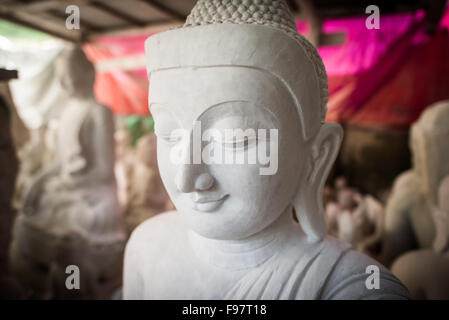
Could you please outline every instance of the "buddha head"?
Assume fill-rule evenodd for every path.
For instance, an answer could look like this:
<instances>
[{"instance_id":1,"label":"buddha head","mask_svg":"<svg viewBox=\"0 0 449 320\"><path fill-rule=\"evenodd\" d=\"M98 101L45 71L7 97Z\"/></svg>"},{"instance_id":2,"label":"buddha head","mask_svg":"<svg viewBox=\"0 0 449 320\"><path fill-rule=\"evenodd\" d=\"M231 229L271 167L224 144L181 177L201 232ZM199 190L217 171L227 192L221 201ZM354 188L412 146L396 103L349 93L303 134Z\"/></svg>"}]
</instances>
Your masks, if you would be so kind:
<instances>
[{"instance_id":1,"label":"buddha head","mask_svg":"<svg viewBox=\"0 0 449 320\"><path fill-rule=\"evenodd\" d=\"M55 69L56 75L60 81L61 86L69 95L81 98L93 98L93 88L95 80L95 69L92 63L88 60L81 47L76 46L64 49L58 57L56 61Z\"/></svg>"},{"instance_id":2,"label":"buddha head","mask_svg":"<svg viewBox=\"0 0 449 320\"><path fill-rule=\"evenodd\" d=\"M175 206L188 226L195 232L207 238L227 240L243 239L264 230L293 206L298 221L310 241L319 241L326 233L322 199L324 183L338 152L343 132L338 124L324 122L328 94L326 73L322 62L315 48L297 32L293 17L284 1L278 0L199 0L183 26L151 36L146 40L147 69L150 83L149 94L149 107L154 118L159 168L163 182ZM185 161L173 161L173 151L181 156Z\"/></svg>"},{"instance_id":3,"label":"buddha head","mask_svg":"<svg viewBox=\"0 0 449 320\"><path fill-rule=\"evenodd\" d=\"M436 206L438 190L442 178L449 175L449 151L447 147L449 136L449 101L442 101L428 107L423 113L417 122L412 126L410 143L413 156L413 165L415 174L420 178L420 186L431 202L432 206Z\"/></svg>"}]
</instances>

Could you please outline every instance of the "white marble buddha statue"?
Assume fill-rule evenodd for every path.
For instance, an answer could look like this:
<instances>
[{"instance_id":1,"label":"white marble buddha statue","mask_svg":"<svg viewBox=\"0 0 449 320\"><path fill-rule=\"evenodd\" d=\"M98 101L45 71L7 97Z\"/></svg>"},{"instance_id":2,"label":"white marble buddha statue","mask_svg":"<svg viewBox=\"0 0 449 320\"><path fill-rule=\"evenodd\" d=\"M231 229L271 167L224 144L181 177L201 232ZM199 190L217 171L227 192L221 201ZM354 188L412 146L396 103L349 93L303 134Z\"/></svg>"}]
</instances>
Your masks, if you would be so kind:
<instances>
[{"instance_id":1,"label":"white marble buddha statue","mask_svg":"<svg viewBox=\"0 0 449 320\"><path fill-rule=\"evenodd\" d=\"M397 257L408 251L423 248L431 248L436 234L434 222L432 218L432 209L437 206L437 200L438 188L443 178L449 174L449 150L448 146L449 134L449 101L441 101L430 106L424 111L417 122L412 125L410 136L410 145L412 153L413 167L399 176L394 183L393 189L386 206L383 241L383 256L382 261L387 265L391 264Z\"/></svg>"},{"instance_id":2,"label":"white marble buddha statue","mask_svg":"<svg viewBox=\"0 0 449 320\"><path fill-rule=\"evenodd\" d=\"M337 154L343 133L339 125L325 122L327 95L327 81L324 67L317 52L296 30L294 19L283 1L260 1L255 0L219 1L199 0L183 27L153 35L146 41L147 67L150 82L149 95L150 109L155 121L159 167L162 179L176 210L149 219L135 229L125 249L124 282L124 299L347 299L408 298L408 292L395 277L375 261L353 250L346 244L326 235L322 198L323 185ZM366 267L376 264L379 268L380 288L368 290Z\"/></svg>"},{"instance_id":3,"label":"white marble buddha statue","mask_svg":"<svg viewBox=\"0 0 449 320\"><path fill-rule=\"evenodd\" d=\"M13 271L24 284L34 289L36 298L108 298L121 282L121 263L126 236L117 198L116 185L114 175L114 148L113 131L114 125L112 112L104 106L98 104L93 97L93 87L95 75L93 65L89 62L80 48L75 48L66 51L58 58L56 74L60 78L62 87L67 92L67 103L64 107L59 124L57 155L55 162L35 179L25 194L20 213L17 218L11 252ZM65 270L70 263L78 266L83 280L80 290L67 291L65 284L66 275Z\"/></svg>"}]
</instances>

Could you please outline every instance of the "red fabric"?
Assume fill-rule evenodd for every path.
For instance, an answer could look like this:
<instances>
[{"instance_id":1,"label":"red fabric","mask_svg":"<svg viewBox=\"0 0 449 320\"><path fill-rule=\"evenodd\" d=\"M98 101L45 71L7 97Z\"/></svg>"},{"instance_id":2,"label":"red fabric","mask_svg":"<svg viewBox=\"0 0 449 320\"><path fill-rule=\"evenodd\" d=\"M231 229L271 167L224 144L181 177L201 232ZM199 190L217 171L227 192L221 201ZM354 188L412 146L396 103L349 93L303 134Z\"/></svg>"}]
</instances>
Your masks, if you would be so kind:
<instances>
[{"instance_id":1,"label":"red fabric","mask_svg":"<svg viewBox=\"0 0 449 320\"><path fill-rule=\"evenodd\" d=\"M406 51L396 59L401 59L399 67L393 68L378 82L378 86L374 88L372 94L368 96L358 105L358 109L347 108L348 112L342 112L339 120L359 125L392 129L407 129L420 115L423 110L432 103L442 100L449 99L449 35L447 30L442 30L427 43L419 45ZM347 105L357 107L356 103L352 104L351 100L355 95L348 95ZM357 87L363 84L363 78L353 84ZM369 77L370 73L364 76ZM345 106L346 102L340 105Z\"/></svg>"},{"instance_id":2,"label":"red fabric","mask_svg":"<svg viewBox=\"0 0 449 320\"><path fill-rule=\"evenodd\" d=\"M111 108L117 114L127 114L148 115L148 79L144 68L140 70L129 71L97 72L94 90L96 98L99 102ZM106 60L113 58L124 57L135 54L143 54L144 50L143 42L149 36L138 36L140 37L120 38L103 38L94 43L85 45L83 48L88 58L94 63Z\"/></svg>"},{"instance_id":3,"label":"red fabric","mask_svg":"<svg viewBox=\"0 0 449 320\"><path fill-rule=\"evenodd\" d=\"M360 125L360 126L393 129L407 129L411 123L417 119L422 111L429 105L437 101L449 98L449 38L447 25L449 10L442 21L441 27L434 36L430 37L423 33L424 16L417 15L415 19L406 21L411 22L405 30L391 42L386 51L382 52L375 60L371 59L371 66L357 68L357 61L364 61L360 57L354 58L355 63L352 67L355 72L341 75L329 73L329 98L327 120Z\"/></svg>"}]
</instances>

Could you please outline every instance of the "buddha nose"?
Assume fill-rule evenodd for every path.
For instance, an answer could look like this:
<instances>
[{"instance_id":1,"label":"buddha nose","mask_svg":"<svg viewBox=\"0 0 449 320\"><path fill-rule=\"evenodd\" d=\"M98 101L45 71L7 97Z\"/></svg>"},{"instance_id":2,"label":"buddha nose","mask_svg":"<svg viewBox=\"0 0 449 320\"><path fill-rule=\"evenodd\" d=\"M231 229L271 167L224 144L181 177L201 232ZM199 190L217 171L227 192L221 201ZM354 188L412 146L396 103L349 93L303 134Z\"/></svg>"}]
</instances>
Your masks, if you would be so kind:
<instances>
[{"instance_id":1,"label":"buddha nose","mask_svg":"<svg viewBox=\"0 0 449 320\"><path fill-rule=\"evenodd\" d=\"M185 193L189 193L195 191L204 191L209 189L213 186L214 182L214 178L209 173L202 171L201 165L183 164L179 168L177 173L175 177L175 183L177 187L181 192Z\"/></svg>"},{"instance_id":2,"label":"buddha nose","mask_svg":"<svg viewBox=\"0 0 449 320\"><path fill-rule=\"evenodd\" d=\"M194 136L190 136L181 147L183 148L181 154L184 159L178 166L175 178L175 184L179 191L185 193L189 193L195 191L202 191L207 190L213 186L214 182L213 176L207 172L207 168L206 164L202 162L202 159L195 158L195 154L198 155L198 151L201 155L201 147L199 150L195 148Z\"/></svg>"}]
</instances>

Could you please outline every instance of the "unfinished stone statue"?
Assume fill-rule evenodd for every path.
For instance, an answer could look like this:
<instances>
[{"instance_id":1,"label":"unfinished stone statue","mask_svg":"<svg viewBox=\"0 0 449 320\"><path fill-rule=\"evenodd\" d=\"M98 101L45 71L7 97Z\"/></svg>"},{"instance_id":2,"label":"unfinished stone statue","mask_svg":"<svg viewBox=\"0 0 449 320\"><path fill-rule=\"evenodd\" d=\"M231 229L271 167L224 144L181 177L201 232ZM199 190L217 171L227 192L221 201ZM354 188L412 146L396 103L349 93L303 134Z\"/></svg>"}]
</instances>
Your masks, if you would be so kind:
<instances>
[{"instance_id":1,"label":"unfinished stone statue","mask_svg":"<svg viewBox=\"0 0 449 320\"><path fill-rule=\"evenodd\" d=\"M169 202L168 196L163 186L157 165L156 148L156 137L152 132L140 138L137 144L131 175L128 200L125 213L125 217L128 231L129 234L142 222L151 217L166 210Z\"/></svg>"},{"instance_id":2,"label":"unfinished stone statue","mask_svg":"<svg viewBox=\"0 0 449 320\"><path fill-rule=\"evenodd\" d=\"M339 232L338 221L339 223L339 218L342 213L347 211L350 212L356 208L357 204L356 198L358 200L361 196L359 192L356 189L348 187L346 179L343 177L338 177L335 181L333 189L329 186L327 198L324 199L325 207L325 216L327 227L327 233L333 236L338 237Z\"/></svg>"},{"instance_id":3,"label":"unfinished stone statue","mask_svg":"<svg viewBox=\"0 0 449 320\"><path fill-rule=\"evenodd\" d=\"M121 261L126 236L118 203L113 169L114 165L113 117L110 110L98 104L93 97L94 69L80 48L65 51L59 59L57 71L63 87L67 92L68 100L60 120L58 140L58 157L55 163L39 175L25 194L21 211L16 222L12 247L12 268L16 275L28 286L34 289L34 298L109 298L113 291L120 285L121 275ZM66 283L67 274L65 269L70 265L78 266L82 275L80 290L67 290Z\"/></svg>"},{"instance_id":4,"label":"unfinished stone statue","mask_svg":"<svg viewBox=\"0 0 449 320\"><path fill-rule=\"evenodd\" d=\"M177 210L148 219L132 233L125 252L124 299L354 299L407 298L408 292L390 272L370 258L350 249L348 245L326 235L322 198L324 183L337 154L343 133L339 125L324 122L327 99L327 82L325 70L317 51L297 32L293 17L284 1L242 0L199 0L183 27L153 35L146 41L147 67L150 80L149 100L158 142L158 162L163 182ZM366 268L372 264L379 272L380 290L368 290Z\"/></svg>"},{"instance_id":5,"label":"unfinished stone statue","mask_svg":"<svg viewBox=\"0 0 449 320\"><path fill-rule=\"evenodd\" d=\"M431 300L438 299L449 299L449 276L448 272L449 268L449 175L443 181L440 186L438 194L438 207L433 208L432 213L433 220L436 227L436 235L434 240L432 249L422 249L409 252L399 257L393 264L392 271L408 288L413 298L418 299L427 299Z\"/></svg>"},{"instance_id":6,"label":"unfinished stone statue","mask_svg":"<svg viewBox=\"0 0 449 320\"><path fill-rule=\"evenodd\" d=\"M57 129L45 124L39 128L30 130L30 138L18 151L18 155L20 162L20 168L16 183L16 187L13 204L16 209L20 208L22 199L25 191L29 189L30 186L38 175L55 161L56 155L56 151Z\"/></svg>"},{"instance_id":7,"label":"unfinished stone statue","mask_svg":"<svg viewBox=\"0 0 449 320\"><path fill-rule=\"evenodd\" d=\"M350 243L359 251L372 255L371 249L381 241L383 222L383 205L376 199L370 195L360 196L362 195L357 195L355 200L357 204L353 210L344 210L337 215L338 235L339 239Z\"/></svg>"},{"instance_id":8,"label":"unfinished stone statue","mask_svg":"<svg viewBox=\"0 0 449 320\"><path fill-rule=\"evenodd\" d=\"M443 177L449 174L449 150L448 146L449 134L449 101L442 101L427 108L416 123L411 127L410 142L413 158L413 168L399 176L395 181L392 193L387 203L384 227L383 252L383 262L389 266L398 256L410 250L421 248L430 248L435 238L435 228L431 212L437 201L437 191Z\"/></svg>"},{"instance_id":9,"label":"unfinished stone statue","mask_svg":"<svg viewBox=\"0 0 449 320\"><path fill-rule=\"evenodd\" d=\"M382 203L371 195L362 195L359 191L354 188L348 187L344 177L339 177L335 180L334 189L329 186L328 197L325 207L325 212L328 234L332 235L343 241L350 243L355 248L359 251L374 256L378 255L381 241L383 222L384 209Z\"/></svg>"}]
</instances>

